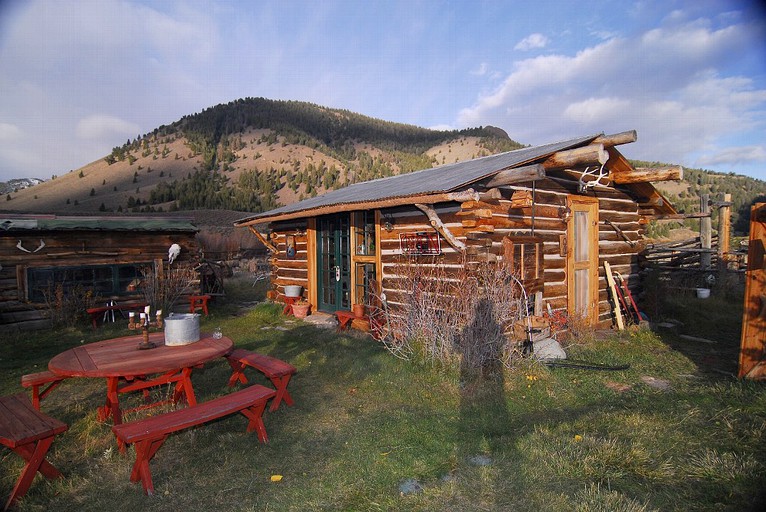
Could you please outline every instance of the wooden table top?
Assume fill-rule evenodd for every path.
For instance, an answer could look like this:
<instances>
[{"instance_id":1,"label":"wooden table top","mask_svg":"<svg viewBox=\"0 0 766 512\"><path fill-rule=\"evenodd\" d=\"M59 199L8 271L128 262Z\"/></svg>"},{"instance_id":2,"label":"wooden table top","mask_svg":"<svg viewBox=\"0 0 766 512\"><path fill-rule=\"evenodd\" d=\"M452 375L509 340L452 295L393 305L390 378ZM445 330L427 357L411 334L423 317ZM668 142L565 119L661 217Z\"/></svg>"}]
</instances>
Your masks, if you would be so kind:
<instances>
[{"instance_id":1,"label":"wooden table top","mask_svg":"<svg viewBox=\"0 0 766 512\"><path fill-rule=\"evenodd\" d=\"M91 343L73 348L57 355L49 363L49 370L56 374L73 377L119 377L145 375L191 367L222 356L230 352L233 346L232 339L225 337L214 339L210 333L202 334L200 341L182 346L164 346L164 333L150 333L149 340L160 345L153 349L141 350L137 348L142 339L142 334L128 336Z\"/></svg>"}]
</instances>

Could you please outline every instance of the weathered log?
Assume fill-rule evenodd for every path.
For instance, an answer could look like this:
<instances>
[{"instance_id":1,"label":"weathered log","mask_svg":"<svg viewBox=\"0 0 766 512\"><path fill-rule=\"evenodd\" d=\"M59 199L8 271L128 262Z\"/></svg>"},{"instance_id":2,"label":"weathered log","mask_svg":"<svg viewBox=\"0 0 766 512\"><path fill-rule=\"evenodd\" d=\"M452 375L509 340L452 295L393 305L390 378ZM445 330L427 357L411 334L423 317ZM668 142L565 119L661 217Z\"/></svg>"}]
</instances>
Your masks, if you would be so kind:
<instances>
[{"instance_id":1,"label":"weathered log","mask_svg":"<svg viewBox=\"0 0 766 512\"><path fill-rule=\"evenodd\" d=\"M541 179L545 177L545 167L541 163L515 168L502 170L489 179L485 184L486 187L490 188L515 184L529 181L533 181Z\"/></svg>"},{"instance_id":2,"label":"weathered log","mask_svg":"<svg viewBox=\"0 0 766 512\"><path fill-rule=\"evenodd\" d=\"M636 130L631 130L609 135L602 135L593 140L591 144L603 144L605 148L634 142L637 140L637 134Z\"/></svg>"},{"instance_id":3,"label":"weathered log","mask_svg":"<svg viewBox=\"0 0 766 512\"><path fill-rule=\"evenodd\" d=\"M672 181L683 180L683 166L671 166L669 167L643 168L637 168L631 171L625 172L620 172L612 171L611 176L615 184L623 184L645 182Z\"/></svg>"},{"instance_id":4,"label":"weathered log","mask_svg":"<svg viewBox=\"0 0 766 512\"><path fill-rule=\"evenodd\" d=\"M273 253L277 253L278 249L266 239L264 235L259 232L253 225L249 225L249 229L258 239L268 249Z\"/></svg>"},{"instance_id":5,"label":"weathered log","mask_svg":"<svg viewBox=\"0 0 766 512\"><path fill-rule=\"evenodd\" d=\"M416 207L425 213L434 229L438 231L452 247L461 252L465 250L465 244L456 238L446 226L444 225L434 209L424 204L415 204ZM475 200L479 200L477 196Z\"/></svg>"},{"instance_id":6,"label":"weathered log","mask_svg":"<svg viewBox=\"0 0 766 512\"><path fill-rule=\"evenodd\" d=\"M591 145L570 150L556 152L542 163L546 171L556 169L565 169L585 165L592 165L596 164L601 165L605 164L608 160L609 156L605 149L603 144L591 144Z\"/></svg>"}]
</instances>

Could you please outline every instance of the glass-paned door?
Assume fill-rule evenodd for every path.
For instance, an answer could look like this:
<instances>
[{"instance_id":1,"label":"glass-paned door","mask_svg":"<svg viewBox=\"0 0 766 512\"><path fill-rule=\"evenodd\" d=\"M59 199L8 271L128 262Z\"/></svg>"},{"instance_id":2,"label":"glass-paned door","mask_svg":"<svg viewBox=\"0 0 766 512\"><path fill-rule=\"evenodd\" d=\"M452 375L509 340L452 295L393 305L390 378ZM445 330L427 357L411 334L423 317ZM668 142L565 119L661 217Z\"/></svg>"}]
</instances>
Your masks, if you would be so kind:
<instances>
[{"instance_id":1,"label":"glass-paned door","mask_svg":"<svg viewBox=\"0 0 766 512\"><path fill-rule=\"evenodd\" d=\"M571 213L567 229L567 260L568 306L569 314L578 317L588 325L596 325L598 318L598 268L599 264L598 243L598 202L596 198L578 197L570 197L568 203Z\"/></svg>"},{"instance_id":2,"label":"glass-paned door","mask_svg":"<svg viewBox=\"0 0 766 512\"><path fill-rule=\"evenodd\" d=\"M318 246L317 262L318 266L318 309L326 311L349 310L351 306L350 291L351 278L350 273L350 219L348 214L321 217L317 222Z\"/></svg>"}]
</instances>

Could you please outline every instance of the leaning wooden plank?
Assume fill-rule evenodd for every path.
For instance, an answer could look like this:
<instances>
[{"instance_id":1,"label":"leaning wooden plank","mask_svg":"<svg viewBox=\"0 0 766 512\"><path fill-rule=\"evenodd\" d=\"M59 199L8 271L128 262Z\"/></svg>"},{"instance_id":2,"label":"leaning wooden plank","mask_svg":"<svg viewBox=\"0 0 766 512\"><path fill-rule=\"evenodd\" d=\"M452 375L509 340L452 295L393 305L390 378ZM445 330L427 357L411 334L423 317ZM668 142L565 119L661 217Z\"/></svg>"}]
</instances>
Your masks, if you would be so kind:
<instances>
[{"instance_id":1,"label":"leaning wooden plank","mask_svg":"<svg viewBox=\"0 0 766 512\"><path fill-rule=\"evenodd\" d=\"M616 321L619 330L624 330L624 323L619 304L619 298L617 293L615 281L611 271L611 268L609 262L605 261L604 266L606 278L608 283L613 304L613 311Z\"/></svg>"}]
</instances>

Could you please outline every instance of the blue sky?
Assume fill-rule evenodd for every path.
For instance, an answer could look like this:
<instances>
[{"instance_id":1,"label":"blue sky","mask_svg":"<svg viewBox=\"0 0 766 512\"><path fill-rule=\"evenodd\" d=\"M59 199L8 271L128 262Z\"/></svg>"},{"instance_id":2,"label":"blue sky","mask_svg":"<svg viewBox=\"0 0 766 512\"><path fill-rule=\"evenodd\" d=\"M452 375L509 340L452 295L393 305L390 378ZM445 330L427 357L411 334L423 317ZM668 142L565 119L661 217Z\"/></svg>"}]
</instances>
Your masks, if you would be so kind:
<instances>
[{"instance_id":1,"label":"blue sky","mask_svg":"<svg viewBox=\"0 0 766 512\"><path fill-rule=\"evenodd\" d=\"M732 0L551 2L547 1L251 1L7 0L0 2L0 182L15 177L51 178L100 158L125 141L213 105L248 96L307 101L388 120L436 128L460 128L484 125L499 126L520 143L540 144L593 133L637 129L639 141L621 148L627 157L744 174L766 180L766 17L761 2Z\"/></svg>"}]
</instances>

